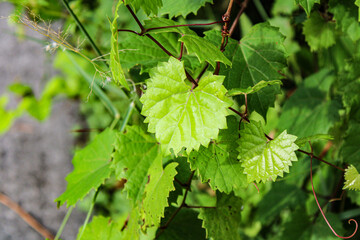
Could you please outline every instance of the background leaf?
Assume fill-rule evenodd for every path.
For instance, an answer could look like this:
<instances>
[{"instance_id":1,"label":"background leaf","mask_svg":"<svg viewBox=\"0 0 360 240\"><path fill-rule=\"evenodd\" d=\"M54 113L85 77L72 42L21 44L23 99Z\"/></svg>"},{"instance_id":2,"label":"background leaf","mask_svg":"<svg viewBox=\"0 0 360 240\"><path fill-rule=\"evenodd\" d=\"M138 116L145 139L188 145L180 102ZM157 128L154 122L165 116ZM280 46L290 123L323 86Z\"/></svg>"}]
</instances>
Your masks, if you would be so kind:
<instances>
[{"instance_id":1,"label":"background leaf","mask_svg":"<svg viewBox=\"0 0 360 240\"><path fill-rule=\"evenodd\" d=\"M164 1L163 6L160 10L161 15L168 14L169 14L169 18L177 17L181 15L185 18L188 14L192 13L196 15L199 8L203 7L207 3L213 3L213 0L185 0L181 1L173 0L168 0Z\"/></svg>"},{"instance_id":2,"label":"background leaf","mask_svg":"<svg viewBox=\"0 0 360 240\"><path fill-rule=\"evenodd\" d=\"M308 17L309 17L312 9L315 3L320 3L320 0L296 0L296 3L301 5L300 6L305 10L305 11Z\"/></svg>"}]
</instances>

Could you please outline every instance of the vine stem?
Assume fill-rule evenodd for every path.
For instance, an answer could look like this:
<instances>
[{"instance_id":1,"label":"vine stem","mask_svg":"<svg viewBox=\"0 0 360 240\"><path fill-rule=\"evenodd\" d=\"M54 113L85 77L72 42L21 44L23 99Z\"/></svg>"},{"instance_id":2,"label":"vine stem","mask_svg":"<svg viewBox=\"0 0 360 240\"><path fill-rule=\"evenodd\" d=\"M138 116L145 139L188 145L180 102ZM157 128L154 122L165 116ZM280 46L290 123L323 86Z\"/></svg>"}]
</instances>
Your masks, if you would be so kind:
<instances>
[{"instance_id":1,"label":"vine stem","mask_svg":"<svg viewBox=\"0 0 360 240\"><path fill-rule=\"evenodd\" d=\"M229 37L231 37L236 27L239 22L239 20L244 11L247 6L249 0L245 0L241 3L241 7L233 23L230 28L229 33Z\"/></svg>"},{"instance_id":2,"label":"vine stem","mask_svg":"<svg viewBox=\"0 0 360 240\"><path fill-rule=\"evenodd\" d=\"M186 204L185 202L191 187L191 182L195 173L193 170L186 184L186 188L183 199L181 204L170 217L166 223L162 226L159 228L161 229L157 235L156 235L155 239L157 239L164 231L173 220L182 208L186 206Z\"/></svg>"},{"instance_id":3,"label":"vine stem","mask_svg":"<svg viewBox=\"0 0 360 240\"><path fill-rule=\"evenodd\" d=\"M100 186L96 191L92 201L91 205L89 209L85 220L80 234L78 238L80 240L81 240L81 239L86 228L90 218L93 211L93 210L96 200L97 197L99 192L100 192Z\"/></svg>"},{"instance_id":4,"label":"vine stem","mask_svg":"<svg viewBox=\"0 0 360 240\"><path fill-rule=\"evenodd\" d=\"M105 60L103 56L103 55L100 50L95 43L83 25L80 21L75 13L73 12L68 3L67 0L62 0L62 2L65 7L70 14L73 18L75 21L77 25L83 33L90 43L92 47L100 58L104 59L102 60ZM110 66L104 61L104 64L108 67Z\"/></svg>"},{"instance_id":5,"label":"vine stem","mask_svg":"<svg viewBox=\"0 0 360 240\"><path fill-rule=\"evenodd\" d=\"M313 180L312 167L313 153L313 149L311 143L309 142L311 150L310 157L310 175L311 185L314 197L316 201L318 207L324 219L331 230L335 236L336 236L343 239L348 239L353 237L356 233L358 229L358 224L356 220L354 219L349 219L348 221L349 225L352 221L353 222L356 224L354 232L349 236L346 237L338 235L332 227L328 220L327 219L319 203L314 189Z\"/></svg>"},{"instance_id":6,"label":"vine stem","mask_svg":"<svg viewBox=\"0 0 360 240\"><path fill-rule=\"evenodd\" d=\"M74 209L74 206L70 206L61 224L60 228L59 228L54 240L58 240L60 237L66 225L71 214L73 209Z\"/></svg>"},{"instance_id":7,"label":"vine stem","mask_svg":"<svg viewBox=\"0 0 360 240\"><path fill-rule=\"evenodd\" d=\"M53 240L54 238L53 234L43 226L33 217L22 208L22 207L12 200L9 197L2 193L0 193L0 203L4 205L13 211L19 216L30 226L43 237L46 238Z\"/></svg>"}]
</instances>

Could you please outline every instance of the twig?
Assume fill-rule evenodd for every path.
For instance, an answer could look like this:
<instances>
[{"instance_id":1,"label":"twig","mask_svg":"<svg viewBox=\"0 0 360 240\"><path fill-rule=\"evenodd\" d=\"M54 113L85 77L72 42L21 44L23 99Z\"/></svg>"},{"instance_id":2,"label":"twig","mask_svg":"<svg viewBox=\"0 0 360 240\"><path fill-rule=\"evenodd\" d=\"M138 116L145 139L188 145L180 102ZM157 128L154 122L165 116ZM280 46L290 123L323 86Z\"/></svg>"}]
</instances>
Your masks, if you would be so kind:
<instances>
[{"instance_id":1,"label":"twig","mask_svg":"<svg viewBox=\"0 0 360 240\"><path fill-rule=\"evenodd\" d=\"M191 186L191 182L194 175L195 171L192 171L192 172L186 184L187 185L181 205L176 209L176 210L170 217L166 223L162 226L161 225L159 233L156 235L155 239L157 239L164 231L173 220L182 208L186 206L185 202L189 191Z\"/></svg>"},{"instance_id":2,"label":"twig","mask_svg":"<svg viewBox=\"0 0 360 240\"><path fill-rule=\"evenodd\" d=\"M1 203L6 206L13 211L19 216L30 226L42 236L49 239L53 240L54 239L54 235L48 230L43 226L34 218L16 203L9 198L9 197L4 194L0 193L0 203Z\"/></svg>"},{"instance_id":3,"label":"twig","mask_svg":"<svg viewBox=\"0 0 360 240\"><path fill-rule=\"evenodd\" d=\"M211 209L211 208L215 209L217 207L213 206L191 206L186 204L182 207L187 208L206 208Z\"/></svg>"},{"instance_id":4,"label":"twig","mask_svg":"<svg viewBox=\"0 0 360 240\"><path fill-rule=\"evenodd\" d=\"M150 31L159 29L174 28L182 27L199 26L206 26L220 23L224 23L224 21L217 21L215 22L199 24L191 24L175 25L168 26L156 27L152 28L144 29L144 33L146 33Z\"/></svg>"},{"instance_id":5,"label":"twig","mask_svg":"<svg viewBox=\"0 0 360 240\"><path fill-rule=\"evenodd\" d=\"M236 27L239 22L239 20L244 11L247 6L249 0L245 0L241 3L241 7L233 23L230 28L229 33L229 35L227 36L231 37Z\"/></svg>"},{"instance_id":6,"label":"twig","mask_svg":"<svg viewBox=\"0 0 360 240\"><path fill-rule=\"evenodd\" d=\"M73 209L74 209L74 206L70 206L68 209L68 210L61 224L60 228L59 228L54 240L56 240L60 239L62 233L68 221Z\"/></svg>"},{"instance_id":7,"label":"twig","mask_svg":"<svg viewBox=\"0 0 360 240\"><path fill-rule=\"evenodd\" d=\"M316 156L309 152L303 151L305 150L298 149L297 151L305 154L322 162L335 168L341 171L345 172L345 170L344 169L337 166L324 160L319 157Z\"/></svg>"}]
</instances>

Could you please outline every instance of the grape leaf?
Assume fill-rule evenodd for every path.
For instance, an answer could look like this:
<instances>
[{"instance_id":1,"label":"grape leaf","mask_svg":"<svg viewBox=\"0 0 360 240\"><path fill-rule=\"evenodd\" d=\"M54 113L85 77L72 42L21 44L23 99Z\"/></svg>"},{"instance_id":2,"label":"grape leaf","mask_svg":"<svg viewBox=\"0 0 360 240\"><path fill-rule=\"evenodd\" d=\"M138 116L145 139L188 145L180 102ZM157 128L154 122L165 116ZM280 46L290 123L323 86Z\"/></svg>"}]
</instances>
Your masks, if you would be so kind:
<instances>
[{"instance_id":1,"label":"grape leaf","mask_svg":"<svg viewBox=\"0 0 360 240\"><path fill-rule=\"evenodd\" d=\"M168 14L169 14L169 18L177 17L181 15L182 15L185 19L188 14L192 13L196 15L199 8L203 7L207 3L213 3L213 0L184 0L180 1L176 0L168 0L164 1L163 6L160 10L161 15Z\"/></svg>"},{"instance_id":2,"label":"grape leaf","mask_svg":"<svg viewBox=\"0 0 360 240\"><path fill-rule=\"evenodd\" d=\"M152 13L157 16L159 8L160 8L164 5L163 4L162 0L125 0L125 5L131 4L135 10L136 13L141 7L143 9L145 13L149 16Z\"/></svg>"},{"instance_id":3,"label":"grape leaf","mask_svg":"<svg viewBox=\"0 0 360 240\"><path fill-rule=\"evenodd\" d=\"M182 42L183 42L187 50L190 54L194 53L198 58L200 62L202 62L206 61L210 64L215 68L216 64L216 62L221 62L227 65L231 66L231 64L230 60L226 58L224 54L221 52L219 48L218 48L209 41L203 38L199 37L195 35L184 35L178 40Z\"/></svg>"},{"instance_id":4,"label":"grape leaf","mask_svg":"<svg viewBox=\"0 0 360 240\"><path fill-rule=\"evenodd\" d=\"M330 0L329 3L329 12L333 13L333 18L336 22L336 26L349 36L351 40L356 41L360 39L360 24L358 21L359 18L358 13L358 9L354 3L355 2L354 0L342 1L334 0Z\"/></svg>"},{"instance_id":5,"label":"grape leaf","mask_svg":"<svg viewBox=\"0 0 360 240\"><path fill-rule=\"evenodd\" d=\"M325 134L316 134L311 136L298 138L295 142L296 145L300 148L307 144L310 141L324 140L328 141L330 140L334 140L334 139L331 135Z\"/></svg>"},{"instance_id":6,"label":"grape leaf","mask_svg":"<svg viewBox=\"0 0 360 240\"><path fill-rule=\"evenodd\" d=\"M334 74L331 70L323 69L321 71L305 79L305 81L301 84L293 95L286 101L278 123L278 128L281 130L287 129L291 133L300 137L304 137L319 134L326 134L328 131L339 118L338 110L342 107L337 100L328 100L326 95L334 79Z\"/></svg>"},{"instance_id":7,"label":"grape leaf","mask_svg":"<svg viewBox=\"0 0 360 240\"><path fill-rule=\"evenodd\" d=\"M190 240L194 240L205 239L205 230L201 227L202 221L197 218L198 213L191 209L183 208L176 216L172 222L161 235L160 234L158 240L185 240L183 239Z\"/></svg>"},{"instance_id":8,"label":"grape leaf","mask_svg":"<svg viewBox=\"0 0 360 240\"><path fill-rule=\"evenodd\" d=\"M312 14L310 18L309 18L304 22L303 31L304 36L305 34L305 39L308 44L310 47L311 51L316 51L320 49L321 48L325 48L325 49L335 44L335 23L328 21L327 21L321 17L319 13L315 12L317 13Z\"/></svg>"},{"instance_id":9,"label":"grape leaf","mask_svg":"<svg viewBox=\"0 0 360 240\"><path fill-rule=\"evenodd\" d=\"M347 132L344 143L341 149L341 155L345 163L351 164L355 166L355 168L359 169L360 167L360 150L359 146L360 136L360 123L350 122L350 126Z\"/></svg>"},{"instance_id":10,"label":"grape leaf","mask_svg":"<svg viewBox=\"0 0 360 240\"><path fill-rule=\"evenodd\" d=\"M125 178L127 181L125 185L125 189L128 194L128 198L131 199L133 204L135 204L142 200L145 187L148 180L149 171L154 162L161 161L160 149L155 139L147 134L138 126L126 127L126 133L118 133L115 147L116 151L114 155L113 167L115 170L116 177L119 179Z\"/></svg>"},{"instance_id":11,"label":"grape leaf","mask_svg":"<svg viewBox=\"0 0 360 240\"><path fill-rule=\"evenodd\" d=\"M188 158L191 165L192 170L198 170L203 183L209 181L211 188L215 190L217 189L222 192L229 194L234 191L235 195L245 187L247 186L246 177L243 173L243 169L237 158L237 150L236 152L238 135L238 122L234 116L229 116L227 120L228 129L220 130L218 139L207 148L201 147L198 152L193 151Z\"/></svg>"},{"instance_id":12,"label":"grape leaf","mask_svg":"<svg viewBox=\"0 0 360 240\"><path fill-rule=\"evenodd\" d=\"M262 80L268 81L281 79L284 77L278 72L286 67L286 58L285 49L283 44L284 40L284 36L279 31L279 29L271 26L267 23L261 23L252 27L251 31L243 37L237 45L234 45L234 41L229 41L226 52L224 53L232 55L232 66L231 70L223 72L223 70L221 70L220 74L226 74L227 77L224 83L225 87L230 90L233 88L247 88L255 85ZM276 94L280 92L280 87L277 85L273 85L265 88L253 94L248 96L248 104L250 112L254 110L266 118L267 109L274 104Z\"/></svg>"},{"instance_id":13,"label":"grape leaf","mask_svg":"<svg viewBox=\"0 0 360 240\"><path fill-rule=\"evenodd\" d=\"M345 181L345 183L343 189L355 190L360 191L360 175L357 170L353 165L351 165L345 169L345 175L344 175L346 183Z\"/></svg>"},{"instance_id":14,"label":"grape leaf","mask_svg":"<svg viewBox=\"0 0 360 240\"><path fill-rule=\"evenodd\" d=\"M130 90L130 89L127 82L125 78L125 75L120 63L119 53L118 42L118 31L117 20L119 16L118 13L119 6L122 4L122 0L119 0L117 5L116 5L114 18L112 22L110 22L110 26L112 34L111 36L111 40L110 61L110 70L111 70L114 81L122 85L128 90Z\"/></svg>"},{"instance_id":15,"label":"grape leaf","mask_svg":"<svg viewBox=\"0 0 360 240\"><path fill-rule=\"evenodd\" d=\"M206 237L217 240L218 239L227 239L232 240L241 239L239 232L238 231L240 221L241 223L241 219L242 199L238 198L233 195L229 195L217 193L217 201L216 208L205 208L200 209L199 218L203 220L203 226L206 230Z\"/></svg>"},{"instance_id":16,"label":"grape leaf","mask_svg":"<svg viewBox=\"0 0 360 240\"><path fill-rule=\"evenodd\" d=\"M110 163L111 157L113 150L113 145L116 139L116 135L113 130L107 129L95 137L93 141L83 149L76 152L73 160L74 170L65 178L68 183L66 191L55 200L59 206L63 205L67 200L67 206L75 205L78 200L80 200L93 189L97 189L110 175L112 171Z\"/></svg>"},{"instance_id":17,"label":"grape leaf","mask_svg":"<svg viewBox=\"0 0 360 240\"><path fill-rule=\"evenodd\" d=\"M122 62L122 66L129 69L137 65L141 65L141 73L147 71L151 68L155 67L159 62L164 62L168 61L169 57L166 53L161 50L155 43L148 38L144 36L140 36L132 34L126 37L119 45L120 50L119 55ZM156 34L155 39L159 42L170 52L175 55L179 55L180 44L175 34L169 33L164 33L160 34Z\"/></svg>"},{"instance_id":18,"label":"grape leaf","mask_svg":"<svg viewBox=\"0 0 360 240\"><path fill-rule=\"evenodd\" d=\"M320 3L320 0L296 0L296 3L301 5L300 6L305 10L305 11L308 17L309 16L310 16L311 11L315 3Z\"/></svg>"},{"instance_id":19,"label":"grape leaf","mask_svg":"<svg viewBox=\"0 0 360 240\"><path fill-rule=\"evenodd\" d=\"M113 222L110 218L101 216L95 216L92 220L92 222L87 225L85 230L82 235L81 239L92 240L106 239L109 240L116 240L121 239L121 226L117 222ZM80 233L82 232L83 226L79 229L79 233L76 239L80 240Z\"/></svg>"},{"instance_id":20,"label":"grape leaf","mask_svg":"<svg viewBox=\"0 0 360 240\"><path fill-rule=\"evenodd\" d=\"M160 220L164 215L165 207L169 206L168 201L169 192L175 190L173 182L174 178L177 173L175 169L178 164L174 162L169 164L163 170L162 165L162 161L157 162L159 163L154 162L155 166L151 168L149 172L150 178L149 184L145 188L145 193L146 195L142 203L143 217L145 220L144 225L145 227L152 226L159 226Z\"/></svg>"},{"instance_id":21,"label":"grape leaf","mask_svg":"<svg viewBox=\"0 0 360 240\"><path fill-rule=\"evenodd\" d=\"M263 80L251 87L246 88L235 88L228 91L228 95L231 96L242 95L246 94L250 94L255 93L259 91L263 88L267 86L275 85L277 84L282 85L282 82L279 80L267 81L263 81Z\"/></svg>"},{"instance_id":22,"label":"grape leaf","mask_svg":"<svg viewBox=\"0 0 360 240\"><path fill-rule=\"evenodd\" d=\"M207 146L211 139L216 139L218 135L219 129L226 128L226 117L228 114L227 108L231 105L231 101L225 96L227 90L222 86L223 76L216 76L209 73L205 74L199 81L199 86L193 89L185 81L186 77L184 69L183 63L174 58L170 58L169 62L160 64L150 72L150 78L147 82L147 90L140 100L143 104L142 114L146 117L145 122L149 123L148 131L152 133L156 133L156 138L161 144L161 148L165 154L170 154L170 148L177 154L184 146L189 154L193 148L198 150L201 145Z\"/></svg>"},{"instance_id":23,"label":"grape leaf","mask_svg":"<svg viewBox=\"0 0 360 240\"><path fill-rule=\"evenodd\" d=\"M260 122L252 121L252 122L244 125L244 129L240 130L240 136L238 149L239 153L238 157L242 163L242 167L244 167L244 173L247 174L247 178L249 183L254 181L258 182L262 181L264 182L270 179L274 181L276 180L277 176L283 176L283 172L289 172L289 166L291 166L293 161L298 161L295 152L299 147L294 143L297 137L286 133L286 130L273 140L268 142L264 134L264 131Z\"/></svg>"},{"instance_id":24,"label":"grape leaf","mask_svg":"<svg viewBox=\"0 0 360 240\"><path fill-rule=\"evenodd\" d=\"M156 28L160 27L169 26L180 25L180 23L174 21L169 19L163 18L151 18L153 19L143 21L145 22L144 27L145 29ZM173 32L183 34L195 35L197 34L193 31L188 28L190 27L184 26L180 27L164 28L159 29L149 30L149 33L154 33Z\"/></svg>"}]
</instances>

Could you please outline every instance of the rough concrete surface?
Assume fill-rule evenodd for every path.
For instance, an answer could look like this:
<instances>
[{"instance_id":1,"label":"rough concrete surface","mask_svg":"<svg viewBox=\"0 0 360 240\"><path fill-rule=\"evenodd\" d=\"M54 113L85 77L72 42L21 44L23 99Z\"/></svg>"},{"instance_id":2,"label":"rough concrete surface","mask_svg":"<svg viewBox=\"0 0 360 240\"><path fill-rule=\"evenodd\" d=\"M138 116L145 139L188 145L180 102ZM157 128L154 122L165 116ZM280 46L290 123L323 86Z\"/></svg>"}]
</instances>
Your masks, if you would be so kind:
<instances>
[{"instance_id":1,"label":"rough concrete surface","mask_svg":"<svg viewBox=\"0 0 360 240\"><path fill-rule=\"evenodd\" d=\"M71 153L75 141L69 130L81 120L78 109L78 104L74 101L56 98L54 104L50 118L43 123L40 123L28 116L20 117L6 134L0 137L0 192L7 195L54 233L57 231L66 212L64 207L58 210L54 201L66 188L66 182L63 178L72 170ZM15 81L20 81L31 85L35 89L35 94L39 94L45 83L54 72L51 66L51 55L44 50L44 46L29 40L19 41L12 33L16 30L8 25L7 20L0 19L0 95L6 93L7 86ZM0 240L19 240L24 239L28 240L43 239L40 235L26 224L19 216L0 203ZM79 227L84 219L84 213L74 211L64 231L63 239L75 239ZM11 13L12 7L10 3L0 3L0 16L7 16ZM38 38L42 37L28 29L27 34ZM16 106L16 99L12 97L10 107Z\"/></svg>"}]
</instances>

